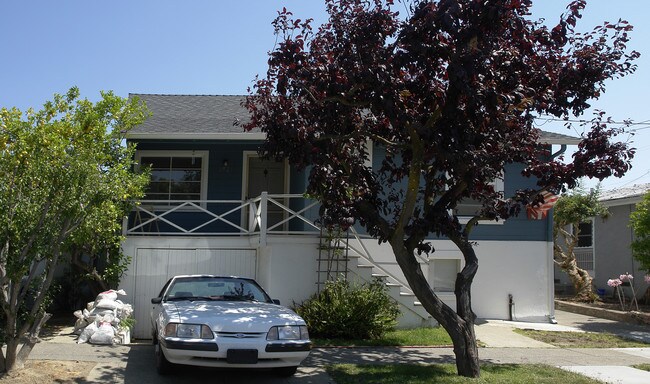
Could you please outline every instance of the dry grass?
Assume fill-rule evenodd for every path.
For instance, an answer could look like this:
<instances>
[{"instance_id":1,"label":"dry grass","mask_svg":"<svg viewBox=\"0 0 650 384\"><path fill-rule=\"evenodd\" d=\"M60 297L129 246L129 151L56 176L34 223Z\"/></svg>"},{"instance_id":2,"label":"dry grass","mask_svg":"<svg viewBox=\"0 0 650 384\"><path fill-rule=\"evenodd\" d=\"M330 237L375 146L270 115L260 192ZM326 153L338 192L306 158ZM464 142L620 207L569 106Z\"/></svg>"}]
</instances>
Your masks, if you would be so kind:
<instances>
[{"instance_id":1,"label":"dry grass","mask_svg":"<svg viewBox=\"0 0 650 384\"><path fill-rule=\"evenodd\" d=\"M545 331L526 329L515 329L515 332L539 341L559 347L564 348L625 348L648 347L648 344L623 338L619 336L607 333L595 332L572 332L550 331Z\"/></svg>"},{"instance_id":2,"label":"dry grass","mask_svg":"<svg viewBox=\"0 0 650 384\"><path fill-rule=\"evenodd\" d=\"M0 375L0 384L31 384L54 383L70 384L84 382L89 373L97 363L93 362L79 361L61 361L39 360L28 360L24 369L19 370L6 374Z\"/></svg>"}]
</instances>

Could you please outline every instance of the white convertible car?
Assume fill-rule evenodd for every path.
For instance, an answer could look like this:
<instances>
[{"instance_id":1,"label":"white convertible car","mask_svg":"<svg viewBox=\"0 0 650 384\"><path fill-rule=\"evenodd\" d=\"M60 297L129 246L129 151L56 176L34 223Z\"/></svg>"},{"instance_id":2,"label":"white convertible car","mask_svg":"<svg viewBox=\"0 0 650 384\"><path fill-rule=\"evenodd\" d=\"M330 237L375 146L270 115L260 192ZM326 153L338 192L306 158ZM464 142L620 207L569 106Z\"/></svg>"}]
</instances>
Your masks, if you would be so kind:
<instances>
[{"instance_id":1,"label":"white convertible car","mask_svg":"<svg viewBox=\"0 0 650 384\"><path fill-rule=\"evenodd\" d=\"M273 368L280 375L289 376L295 373L299 365L309 354L311 346L306 324L300 316L275 301L252 279L209 275L186 275L172 277L162 289L158 297L152 299L151 323L158 372L162 374L170 372L175 364L214 367L241 368Z\"/></svg>"}]
</instances>

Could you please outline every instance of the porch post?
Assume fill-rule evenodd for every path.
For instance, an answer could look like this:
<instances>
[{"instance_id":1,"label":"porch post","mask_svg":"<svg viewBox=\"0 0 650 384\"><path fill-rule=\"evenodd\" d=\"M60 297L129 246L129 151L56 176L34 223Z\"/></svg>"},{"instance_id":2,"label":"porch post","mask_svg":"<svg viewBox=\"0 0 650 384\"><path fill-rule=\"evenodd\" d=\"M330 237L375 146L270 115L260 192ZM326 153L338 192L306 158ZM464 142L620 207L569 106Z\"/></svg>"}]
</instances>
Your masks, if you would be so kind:
<instances>
[{"instance_id":1,"label":"porch post","mask_svg":"<svg viewBox=\"0 0 650 384\"><path fill-rule=\"evenodd\" d=\"M122 236L126 236L128 232L128 215L126 216L124 216L122 222Z\"/></svg>"},{"instance_id":2,"label":"porch post","mask_svg":"<svg viewBox=\"0 0 650 384\"><path fill-rule=\"evenodd\" d=\"M260 213L260 246L267 246L267 229L268 207L268 192L264 190L261 194L260 207L259 213Z\"/></svg>"}]
</instances>

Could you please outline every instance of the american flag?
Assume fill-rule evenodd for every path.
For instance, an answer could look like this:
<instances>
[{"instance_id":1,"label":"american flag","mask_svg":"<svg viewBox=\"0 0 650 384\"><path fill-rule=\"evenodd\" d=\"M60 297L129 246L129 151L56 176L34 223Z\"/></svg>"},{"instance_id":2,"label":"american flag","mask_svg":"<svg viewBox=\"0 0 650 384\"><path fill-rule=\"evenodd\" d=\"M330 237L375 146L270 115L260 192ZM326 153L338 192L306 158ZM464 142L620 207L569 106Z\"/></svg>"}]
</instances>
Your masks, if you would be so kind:
<instances>
[{"instance_id":1,"label":"american flag","mask_svg":"<svg viewBox=\"0 0 650 384\"><path fill-rule=\"evenodd\" d=\"M543 203L534 205L527 205L527 213L528 219L537 220L542 220L546 218L549 210L553 207L559 198L559 196L547 191L542 191L541 194L544 199Z\"/></svg>"}]
</instances>

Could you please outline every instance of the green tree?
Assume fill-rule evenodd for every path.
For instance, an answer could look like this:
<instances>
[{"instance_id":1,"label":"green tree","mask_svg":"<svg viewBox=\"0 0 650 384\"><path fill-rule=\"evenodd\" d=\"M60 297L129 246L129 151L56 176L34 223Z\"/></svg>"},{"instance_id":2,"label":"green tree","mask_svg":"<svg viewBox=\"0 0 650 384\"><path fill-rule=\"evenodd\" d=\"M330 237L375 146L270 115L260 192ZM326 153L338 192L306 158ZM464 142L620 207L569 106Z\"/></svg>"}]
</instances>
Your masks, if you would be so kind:
<instances>
[{"instance_id":1,"label":"green tree","mask_svg":"<svg viewBox=\"0 0 650 384\"><path fill-rule=\"evenodd\" d=\"M56 95L39 111L29 110L24 114L16 108L0 110L0 212L0 300L3 342L6 346L6 354L0 353L0 370L9 371L22 367L36 341L41 328L50 315L44 311L56 267L64 260L64 254L79 245L87 242L94 232L100 239L116 217L128 199L139 198L147 181L147 175L134 175L133 170L133 148L122 145L124 132L145 119L145 109L135 100L122 99L107 91L96 104L80 98L78 88L73 88L65 95Z\"/></svg>"},{"instance_id":2,"label":"green tree","mask_svg":"<svg viewBox=\"0 0 650 384\"><path fill-rule=\"evenodd\" d=\"M640 269L650 272L650 192L645 194L642 201L637 204L634 212L631 213L630 218L630 225L634 232L634 240L631 245L632 253L635 258L640 262Z\"/></svg>"},{"instance_id":3,"label":"green tree","mask_svg":"<svg viewBox=\"0 0 650 384\"><path fill-rule=\"evenodd\" d=\"M609 212L605 206L599 202L599 188L595 188L586 193L580 190L561 196L554 207L553 219L554 253L554 261L561 269L567 273L575 289L575 298L580 301L587 302L593 302L599 298L593 291L592 278L586 270L578 267L574 250L577 245L580 232L580 224L597 217L605 218L609 217Z\"/></svg>"}]
</instances>

